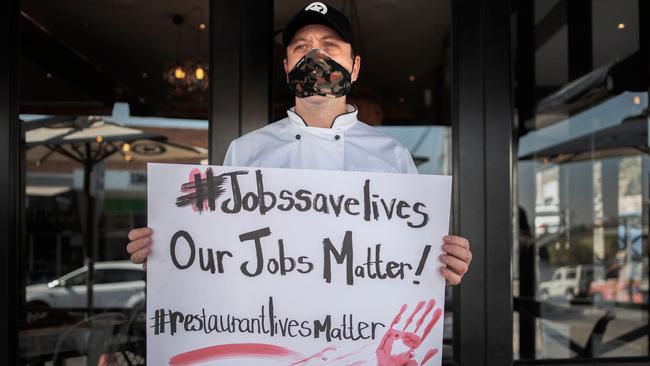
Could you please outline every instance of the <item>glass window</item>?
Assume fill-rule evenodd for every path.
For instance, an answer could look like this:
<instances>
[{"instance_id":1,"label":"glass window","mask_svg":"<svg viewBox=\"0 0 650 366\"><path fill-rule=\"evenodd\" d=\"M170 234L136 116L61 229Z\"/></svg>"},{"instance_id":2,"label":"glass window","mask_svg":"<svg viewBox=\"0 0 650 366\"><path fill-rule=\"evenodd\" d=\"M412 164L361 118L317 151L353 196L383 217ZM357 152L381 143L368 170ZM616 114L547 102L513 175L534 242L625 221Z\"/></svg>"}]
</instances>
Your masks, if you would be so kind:
<instances>
[{"instance_id":1,"label":"glass window","mask_svg":"<svg viewBox=\"0 0 650 366\"><path fill-rule=\"evenodd\" d=\"M145 272L141 270L135 270L113 269L107 269L105 270L101 270L98 272L103 272L102 275L98 275L98 278L101 278L101 282L96 283L118 283L122 282L143 281L145 280Z\"/></svg>"},{"instance_id":2,"label":"glass window","mask_svg":"<svg viewBox=\"0 0 650 366\"><path fill-rule=\"evenodd\" d=\"M65 286L85 286L87 281L87 273L88 272L84 271L80 273L69 278L65 280Z\"/></svg>"},{"instance_id":3,"label":"glass window","mask_svg":"<svg viewBox=\"0 0 650 366\"><path fill-rule=\"evenodd\" d=\"M207 160L208 134L208 1L164 2L117 1L97 2L46 1L24 0L21 4L20 117L25 136L25 236L24 261L26 317L19 322L20 364L40 365L119 364L144 364L144 282L145 274L139 266L127 267L129 259L125 249L129 229L146 225L146 162L200 163ZM54 281L86 265L90 259L95 263L94 282L88 284L86 270L66 279L65 286L54 286ZM91 137L91 141L72 138L76 133ZM92 305L89 309L88 290L93 290ZM82 164L88 157L90 165Z\"/></svg>"},{"instance_id":4,"label":"glass window","mask_svg":"<svg viewBox=\"0 0 650 366\"><path fill-rule=\"evenodd\" d=\"M566 279L572 280L570 279L576 279L577 275L577 273L575 269L572 269L568 271L567 270Z\"/></svg>"},{"instance_id":5,"label":"glass window","mask_svg":"<svg viewBox=\"0 0 650 366\"><path fill-rule=\"evenodd\" d=\"M517 24L534 32L535 75L518 77L534 77L534 91L517 90L518 98L533 98L535 107L531 117L519 120L515 209L519 212L516 230L517 245L515 250L513 292L515 296L514 333L515 359L525 360L648 357L650 353L648 306L648 218L650 155L648 95L649 85L645 82L638 83L639 75L647 75L650 66L639 61L640 13L638 0L574 2L575 8L562 1L534 0L535 25ZM571 31L583 35L592 35L588 38L572 37Z\"/></svg>"},{"instance_id":6,"label":"glass window","mask_svg":"<svg viewBox=\"0 0 650 366\"><path fill-rule=\"evenodd\" d=\"M592 0L592 22L593 62L594 68L602 67L616 61L622 60L632 55L639 50L639 41L640 37L638 0Z\"/></svg>"}]
</instances>

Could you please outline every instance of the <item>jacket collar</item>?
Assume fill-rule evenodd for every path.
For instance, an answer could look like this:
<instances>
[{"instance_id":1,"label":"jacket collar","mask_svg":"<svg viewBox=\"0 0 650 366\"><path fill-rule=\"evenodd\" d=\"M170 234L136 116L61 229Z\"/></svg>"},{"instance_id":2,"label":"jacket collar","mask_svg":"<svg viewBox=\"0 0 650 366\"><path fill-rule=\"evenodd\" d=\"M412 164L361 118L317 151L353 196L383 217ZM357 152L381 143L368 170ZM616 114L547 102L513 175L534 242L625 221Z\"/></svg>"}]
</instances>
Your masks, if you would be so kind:
<instances>
[{"instance_id":1,"label":"jacket collar","mask_svg":"<svg viewBox=\"0 0 650 366\"><path fill-rule=\"evenodd\" d=\"M358 121L357 119L358 109L354 105L348 104L346 106L346 113L337 116L332 123L331 128L341 130L346 130ZM318 127L309 127L306 123L295 111L295 107L291 107L287 112L288 117L292 124L302 127L316 128Z\"/></svg>"}]
</instances>

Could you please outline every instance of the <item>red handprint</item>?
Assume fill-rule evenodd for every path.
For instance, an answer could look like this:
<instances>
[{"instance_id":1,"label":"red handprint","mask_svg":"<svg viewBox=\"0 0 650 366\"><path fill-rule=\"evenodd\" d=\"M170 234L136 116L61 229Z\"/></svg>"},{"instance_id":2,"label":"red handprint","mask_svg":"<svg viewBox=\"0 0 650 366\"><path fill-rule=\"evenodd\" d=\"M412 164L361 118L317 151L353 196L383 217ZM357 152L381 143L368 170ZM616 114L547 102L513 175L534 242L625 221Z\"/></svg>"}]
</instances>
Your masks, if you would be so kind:
<instances>
[{"instance_id":1,"label":"red handprint","mask_svg":"<svg viewBox=\"0 0 650 366\"><path fill-rule=\"evenodd\" d=\"M400 322L402 316L409 306L404 304L392 322L388 330L382 339L376 351L377 366L412 366L423 365L440 351L436 348L427 351L420 364L414 358L415 352L427 337L442 315L442 309L436 308L432 315L431 319L424 328L421 337L417 334L426 319L434 308L436 303L432 298L429 302L420 301L406 321L401 331L394 328ZM398 340L409 349L399 354L393 354L393 344ZM426 307L423 313L414 324L415 329L411 332L405 330L413 324L413 319L422 310L426 302Z\"/></svg>"}]
</instances>

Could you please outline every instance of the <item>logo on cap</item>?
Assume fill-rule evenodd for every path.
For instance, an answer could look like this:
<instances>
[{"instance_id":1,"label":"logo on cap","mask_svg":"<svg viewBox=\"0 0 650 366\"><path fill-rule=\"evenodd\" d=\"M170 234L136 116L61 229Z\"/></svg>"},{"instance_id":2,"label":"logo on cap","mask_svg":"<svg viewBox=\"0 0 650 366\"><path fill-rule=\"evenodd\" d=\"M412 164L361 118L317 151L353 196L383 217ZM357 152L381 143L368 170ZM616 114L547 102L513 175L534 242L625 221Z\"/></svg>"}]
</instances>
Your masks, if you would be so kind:
<instances>
[{"instance_id":1,"label":"logo on cap","mask_svg":"<svg viewBox=\"0 0 650 366\"><path fill-rule=\"evenodd\" d=\"M309 11L314 11L318 12L322 14L326 14L328 10L327 6L321 2L314 2L305 7L305 11L311 10Z\"/></svg>"}]
</instances>

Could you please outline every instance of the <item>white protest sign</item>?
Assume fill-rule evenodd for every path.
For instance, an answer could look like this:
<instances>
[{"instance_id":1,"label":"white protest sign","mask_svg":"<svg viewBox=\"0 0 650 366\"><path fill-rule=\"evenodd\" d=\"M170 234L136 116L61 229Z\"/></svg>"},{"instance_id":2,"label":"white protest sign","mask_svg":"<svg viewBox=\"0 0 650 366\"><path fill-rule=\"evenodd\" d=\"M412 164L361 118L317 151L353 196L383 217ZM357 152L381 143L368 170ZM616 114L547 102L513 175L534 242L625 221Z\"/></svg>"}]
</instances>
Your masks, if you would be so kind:
<instances>
[{"instance_id":1,"label":"white protest sign","mask_svg":"<svg viewBox=\"0 0 650 366\"><path fill-rule=\"evenodd\" d=\"M445 280L439 272L442 241L448 230L451 195L451 177L401 174L158 164L148 164L148 221L154 231L152 252L148 259L147 308L147 360L150 365L439 365L441 361Z\"/></svg>"}]
</instances>

